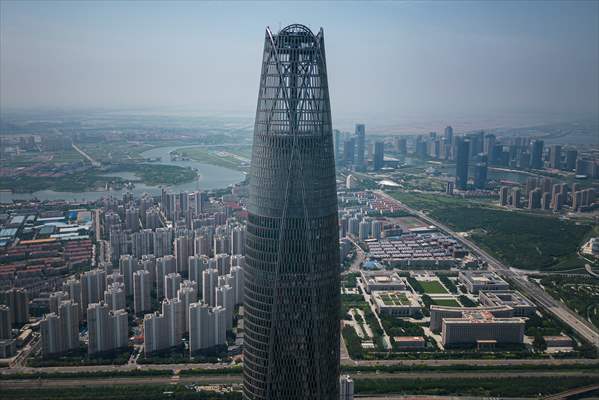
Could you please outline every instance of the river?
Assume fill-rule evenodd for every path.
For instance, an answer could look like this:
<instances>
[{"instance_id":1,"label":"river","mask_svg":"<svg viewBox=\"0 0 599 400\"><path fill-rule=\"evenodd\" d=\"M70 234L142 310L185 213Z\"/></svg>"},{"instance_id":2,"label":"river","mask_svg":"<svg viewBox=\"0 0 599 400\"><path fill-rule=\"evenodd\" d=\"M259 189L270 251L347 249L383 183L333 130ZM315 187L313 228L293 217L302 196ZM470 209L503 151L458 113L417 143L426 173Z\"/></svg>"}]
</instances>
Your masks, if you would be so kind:
<instances>
[{"instance_id":1,"label":"river","mask_svg":"<svg viewBox=\"0 0 599 400\"><path fill-rule=\"evenodd\" d=\"M160 164L196 168L200 174L199 179L172 186L165 186L174 192L215 189L222 188L243 181L245 175L241 172L218 166L203 163L191 160L187 161L171 161L169 154L172 150L188 147L200 147L196 146L180 146L160 147L143 152L141 156L145 158L161 158L161 161L152 164ZM64 192L59 192L51 190L43 190L30 193L12 193L4 191L0 192L0 203L6 203L15 200L26 200L31 199L48 200L91 201L110 196L121 197L124 192L130 192L137 196L146 193L159 196L162 186L149 186L142 183L136 183L133 189L98 191ZM103 176L117 176L126 180L135 178L131 172L116 172L107 174Z\"/></svg>"}]
</instances>

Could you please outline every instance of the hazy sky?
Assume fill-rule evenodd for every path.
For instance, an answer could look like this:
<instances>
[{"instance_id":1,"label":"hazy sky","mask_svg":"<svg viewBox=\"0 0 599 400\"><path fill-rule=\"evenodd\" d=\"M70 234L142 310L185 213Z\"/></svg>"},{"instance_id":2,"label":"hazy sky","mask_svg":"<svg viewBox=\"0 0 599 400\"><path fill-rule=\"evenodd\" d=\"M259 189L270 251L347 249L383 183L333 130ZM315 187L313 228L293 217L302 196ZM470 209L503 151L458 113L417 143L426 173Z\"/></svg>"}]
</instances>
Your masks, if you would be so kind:
<instances>
[{"instance_id":1,"label":"hazy sky","mask_svg":"<svg viewBox=\"0 0 599 400\"><path fill-rule=\"evenodd\" d=\"M30 2L1 0L0 5L0 104L1 108L62 107L130 107L185 108L202 112L219 111L237 111L254 114L265 27L275 30L290 23L304 23L313 29L324 28L333 115L393 117L399 115L489 115L530 112L567 114L599 111L599 1L567 2L459 2L437 1L429 3L371 2L298 3L282 2L247 3L169 2Z\"/></svg>"}]
</instances>

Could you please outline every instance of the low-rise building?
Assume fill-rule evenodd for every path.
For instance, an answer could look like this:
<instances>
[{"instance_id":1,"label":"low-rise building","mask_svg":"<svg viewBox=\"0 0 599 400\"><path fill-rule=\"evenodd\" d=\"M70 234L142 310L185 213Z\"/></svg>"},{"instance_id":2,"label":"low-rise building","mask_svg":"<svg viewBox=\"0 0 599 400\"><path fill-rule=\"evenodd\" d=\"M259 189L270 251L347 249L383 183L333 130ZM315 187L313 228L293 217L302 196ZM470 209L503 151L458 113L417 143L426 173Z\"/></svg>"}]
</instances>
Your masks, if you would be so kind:
<instances>
[{"instance_id":1,"label":"low-rise building","mask_svg":"<svg viewBox=\"0 0 599 400\"><path fill-rule=\"evenodd\" d=\"M440 332L442 328L442 323L445 318L459 318L466 312L478 311L480 312L485 311L490 313L497 318L506 318L513 317L515 311L511 307L504 305L499 306L477 307L456 307L446 306L430 305L430 329L434 332Z\"/></svg>"},{"instance_id":2,"label":"low-rise building","mask_svg":"<svg viewBox=\"0 0 599 400\"><path fill-rule=\"evenodd\" d=\"M509 290L507 291L481 291L479 294L480 303L484 306L508 306L514 309L513 316L529 316L535 313L536 308L534 304L517 291Z\"/></svg>"},{"instance_id":3,"label":"low-rise building","mask_svg":"<svg viewBox=\"0 0 599 400\"><path fill-rule=\"evenodd\" d=\"M555 336L543 336L543 338L548 348L549 347L572 347L573 343L572 339L568 336L562 335L559 335Z\"/></svg>"},{"instance_id":4,"label":"low-rise building","mask_svg":"<svg viewBox=\"0 0 599 400\"><path fill-rule=\"evenodd\" d=\"M509 289L509 284L496 274L489 271L461 271L458 276L459 282L465 285L469 293L477 293L480 291L505 291Z\"/></svg>"},{"instance_id":5,"label":"low-rise building","mask_svg":"<svg viewBox=\"0 0 599 400\"><path fill-rule=\"evenodd\" d=\"M444 318L442 322L442 329L441 334L443 346L447 346L469 344L475 344L481 341L494 341L499 344L503 343L518 344L523 342L525 321L523 318L516 317L508 318L500 318L487 311L469 311L463 313L460 318Z\"/></svg>"},{"instance_id":6,"label":"low-rise building","mask_svg":"<svg viewBox=\"0 0 599 400\"><path fill-rule=\"evenodd\" d=\"M366 291L370 293L374 291L389 291L393 290L398 291L405 291L407 287L406 281L397 274L397 272L381 270L383 271L361 271L361 278L364 283Z\"/></svg>"},{"instance_id":7,"label":"low-rise building","mask_svg":"<svg viewBox=\"0 0 599 400\"><path fill-rule=\"evenodd\" d=\"M393 337L393 339L395 346L398 350L407 350L424 349L426 342L424 338L419 336L411 337L413 336L407 337L402 336L398 337Z\"/></svg>"},{"instance_id":8,"label":"low-rise building","mask_svg":"<svg viewBox=\"0 0 599 400\"><path fill-rule=\"evenodd\" d=\"M421 310L421 305L418 299L418 296L409 291L373 291L372 295L377 311L380 315L386 315L394 317L406 317L414 315Z\"/></svg>"}]
</instances>

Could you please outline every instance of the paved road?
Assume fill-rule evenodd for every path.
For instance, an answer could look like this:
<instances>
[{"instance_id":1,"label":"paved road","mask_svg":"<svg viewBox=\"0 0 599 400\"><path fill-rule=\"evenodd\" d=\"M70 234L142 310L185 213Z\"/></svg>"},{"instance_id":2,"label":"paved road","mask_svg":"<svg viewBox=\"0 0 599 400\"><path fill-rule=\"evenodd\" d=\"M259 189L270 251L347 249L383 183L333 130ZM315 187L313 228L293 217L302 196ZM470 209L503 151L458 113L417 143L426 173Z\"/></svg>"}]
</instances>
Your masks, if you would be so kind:
<instances>
[{"instance_id":1,"label":"paved road","mask_svg":"<svg viewBox=\"0 0 599 400\"><path fill-rule=\"evenodd\" d=\"M95 387L125 385L164 385L173 383L184 384L240 384L242 380L242 374L231 374L233 375L157 376L131 377L121 378L85 378L63 379L24 379L4 380L0 381L0 389L5 388L20 389L27 388L86 387L91 386ZM388 373L376 373L372 372L353 374L353 378L357 380L365 379L374 380L392 380L403 379L407 380L422 379L434 380L439 379L495 379L557 377L578 377L599 378L599 371L528 371L500 372L494 371L478 372L474 371L468 372L438 372L432 371Z\"/></svg>"},{"instance_id":2,"label":"paved road","mask_svg":"<svg viewBox=\"0 0 599 400\"><path fill-rule=\"evenodd\" d=\"M342 366L354 367L391 366L395 365L402 366L428 366L432 367L439 366L502 366L525 365L531 366L538 365L551 365L555 366L564 365L595 365L599 364L597 360L593 359L482 359L452 359L430 360L361 360L341 359ZM186 364L137 364L84 366L42 367L37 368L27 367L20 367L5 369L0 369L0 374L7 375L18 373L69 373L106 371L121 372L136 370L167 370L171 371L193 369L218 369L227 368L225 364L190 363Z\"/></svg>"},{"instance_id":3,"label":"paved road","mask_svg":"<svg viewBox=\"0 0 599 400\"><path fill-rule=\"evenodd\" d=\"M89 155L77 146L74 144L72 144L73 149L74 149L78 152L91 163L92 166L97 167L101 166L101 164L94 159Z\"/></svg>"},{"instance_id":4,"label":"paved road","mask_svg":"<svg viewBox=\"0 0 599 400\"><path fill-rule=\"evenodd\" d=\"M429 217L422 212L411 208L384 192L379 190L374 192L379 195L397 203L403 209L416 215L428 223L435 226L445 233L452 236L466 247L473 251L482 259L487 262L490 270L495 271L508 280L519 289L530 296L533 301L554 315L568 325L582 337L594 345L599 348L599 331L587 321L583 319L563 304L557 301L547 293L536 285L528 281L524 275L520 272L512 270L471 241L459 235L454 231L448 227Z\"/></svg>"}]
</instances>

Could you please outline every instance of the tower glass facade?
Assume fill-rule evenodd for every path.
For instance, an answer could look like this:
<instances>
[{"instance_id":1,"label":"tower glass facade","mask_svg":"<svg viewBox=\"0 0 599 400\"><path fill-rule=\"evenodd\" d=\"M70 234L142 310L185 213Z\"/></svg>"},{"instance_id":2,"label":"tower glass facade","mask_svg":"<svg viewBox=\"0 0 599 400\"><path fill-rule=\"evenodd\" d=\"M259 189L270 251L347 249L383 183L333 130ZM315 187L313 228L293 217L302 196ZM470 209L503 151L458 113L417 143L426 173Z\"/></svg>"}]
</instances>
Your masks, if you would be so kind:
<instances>
[{"instance_id":1,"label":"tower glass facade","mask_svg":"<svg viewBox=\"0 0 599 400\"><path fill-rule=\"evenodd\" d=\"M323 32L315 35L303 25L291 25L274 34L267 28L255 124L250 179L250 191L246 246L245 290L244 399L339 399L339 323L338 314L340 305L337 204L332 129Z\"/></svg>"}]
</instances>

